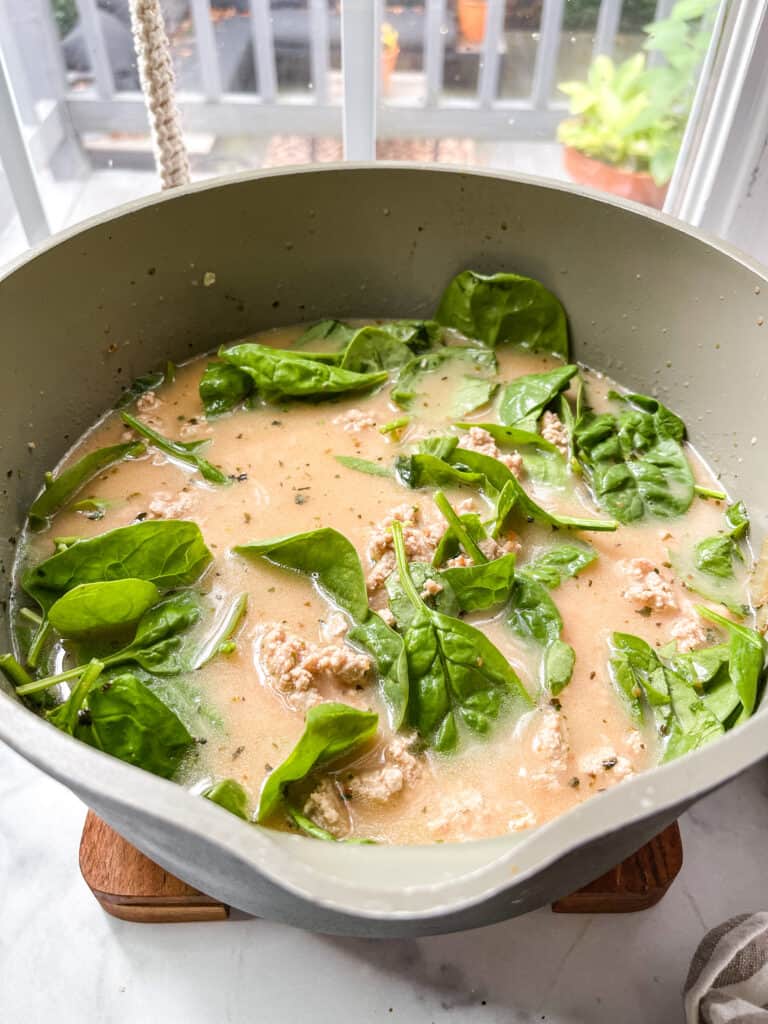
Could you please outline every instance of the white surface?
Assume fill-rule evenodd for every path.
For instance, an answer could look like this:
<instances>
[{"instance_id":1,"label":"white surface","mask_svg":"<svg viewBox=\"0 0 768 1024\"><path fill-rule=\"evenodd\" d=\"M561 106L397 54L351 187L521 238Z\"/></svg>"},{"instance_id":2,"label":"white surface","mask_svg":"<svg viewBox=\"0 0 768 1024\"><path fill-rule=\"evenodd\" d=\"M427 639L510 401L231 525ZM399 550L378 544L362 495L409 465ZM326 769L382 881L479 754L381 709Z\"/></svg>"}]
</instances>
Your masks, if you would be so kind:
<instances>
[{"instance_id":1,"label":"white surface","mask_svg":"<svg viewBox=\"0 0 768 1024\"><path fill-rule=\"evenodd\" d=\"M231 1021L290 1022L294 1024L383 1021L416 1024L447 1021L475 1024L546 1022L550 1024L671 1024L682 1019L680 992L692 953L706 930L735 913L768 907L764 865L768 826L768 764L763 764L696 806L682 821L686 865L660 906L634 916L554 916L549 909L475 932L415 940L368 941L312 935L263 921L240 919L222 923L135 926L103 914L79 876L76 856L85 809L73 795L0 746L0 1022L49 1023L53 1012L57 1024L104 1021L137 1024L192 1024Z\"/></svg>"}]
</instances>

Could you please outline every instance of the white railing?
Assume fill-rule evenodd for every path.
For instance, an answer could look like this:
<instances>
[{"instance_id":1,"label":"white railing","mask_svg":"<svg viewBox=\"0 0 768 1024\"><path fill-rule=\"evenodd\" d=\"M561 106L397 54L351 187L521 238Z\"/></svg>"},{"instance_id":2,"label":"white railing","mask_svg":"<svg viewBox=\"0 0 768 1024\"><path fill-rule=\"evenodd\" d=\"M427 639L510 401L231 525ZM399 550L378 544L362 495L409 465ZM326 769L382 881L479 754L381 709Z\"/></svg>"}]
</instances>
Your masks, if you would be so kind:
<instances>
[{"instance_id":1,"label":"white railing","mask_svg":"<svg viewBox=\"0 0 768 1024\"><path fill-rule=\"evenodd\" d=\"M417 84L404 95L379 102L380 29L384 0L341 0L342 73L330 71L329 20L336 16L326 0L307 0L310 90L279 92L270 0L250 0L250 10L242 19L250 34L250 50L256 87L254 92L231 92L224 88L209 0L189 0L200 81L199 92L180 92L179 103L186 131L217 135L274 135L343 136L348 159L374 158L376 138L460 137L476 139L537 140L552 138L566 107L553 97L566 0L543 0L530 93L524 98L510 99L499 96L500 67L503 56L506 0L487 0L486 32L477 50L479 71L474 93L453 95L444 82L446 28L454 10L447 0L423 0L423 72L407 73ZM66 77L60 44L47 0L39 4L41 24L40 58L51 65L49 100L34 100L8 11L18 0L0 0L0 160L29 242L42 238L49 232L32 171L53 150L62 131L145 133L147 120L140 92L117 90L96 0L76 0L90 61L90 75L74 84ZM594 38L594 53L612 53L624 0L602 0ZM665 16L674 0L658 0L658 16Z\"/></svg>"}]
</instances>

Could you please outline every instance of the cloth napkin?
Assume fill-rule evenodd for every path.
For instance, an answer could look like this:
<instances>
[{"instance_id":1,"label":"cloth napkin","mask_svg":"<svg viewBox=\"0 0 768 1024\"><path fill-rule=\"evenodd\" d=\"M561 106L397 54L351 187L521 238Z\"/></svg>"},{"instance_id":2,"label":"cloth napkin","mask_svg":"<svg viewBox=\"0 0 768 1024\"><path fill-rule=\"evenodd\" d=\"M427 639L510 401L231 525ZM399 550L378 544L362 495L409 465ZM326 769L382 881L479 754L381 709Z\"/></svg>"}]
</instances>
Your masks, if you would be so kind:
<instances>
[{"instance_id":1,"label":"cloth napkin","mask_svg":"<svg viewBox=\"0 0 768 1024\"><path fill-rule=\"evenodd\" d=\"M768 912L758 912L734 917L710 931L701 942L694 955L684 989L685 1024L768 1024Z\"/></svg>"}]
</instances>

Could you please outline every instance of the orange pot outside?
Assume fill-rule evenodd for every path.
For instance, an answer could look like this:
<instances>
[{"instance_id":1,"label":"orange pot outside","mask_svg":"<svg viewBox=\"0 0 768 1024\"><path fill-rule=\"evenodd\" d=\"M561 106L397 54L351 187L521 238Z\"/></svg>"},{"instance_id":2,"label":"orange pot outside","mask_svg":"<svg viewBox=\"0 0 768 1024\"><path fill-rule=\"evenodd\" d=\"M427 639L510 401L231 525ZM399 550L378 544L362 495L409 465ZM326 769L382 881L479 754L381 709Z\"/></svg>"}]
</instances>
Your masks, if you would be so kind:
<instances>
[{"instance_id":1,"label":"orange pot outside","mask_svg":"<svg viewBox=\"0 0 768 1024\"><path fill-rule=\"evenodd\" d=\"M458 0L457 11L459 26L464 41L473 44L482 43L485 36L487 13L487 0Z\"/></svg>"},{"instance_id":2,"label":"orange pot outside","mask_svg":"<svg viewBox=\"0 0 768 1024\"><path fill-rule=\"evenodd\" d=\"M667 184L659 187L648 172L638 172L607 164L586 155L573 147L564 147L564 166L571 178L578 183L659 209L663 207L668 188Z\"/></svg>"},{"instance_id":3,"label":"orange pot outside","mask_svg":"<svg viewBox=\"0 0 768 1024\"><path fill-rule=\"evenodd\" d=\"M398 47L387 47L382 50L380 66L381 66L381 81L383 93L388 96L390 90L391 78L396 66L400 51Z\"/></svg>"}]
</instances>

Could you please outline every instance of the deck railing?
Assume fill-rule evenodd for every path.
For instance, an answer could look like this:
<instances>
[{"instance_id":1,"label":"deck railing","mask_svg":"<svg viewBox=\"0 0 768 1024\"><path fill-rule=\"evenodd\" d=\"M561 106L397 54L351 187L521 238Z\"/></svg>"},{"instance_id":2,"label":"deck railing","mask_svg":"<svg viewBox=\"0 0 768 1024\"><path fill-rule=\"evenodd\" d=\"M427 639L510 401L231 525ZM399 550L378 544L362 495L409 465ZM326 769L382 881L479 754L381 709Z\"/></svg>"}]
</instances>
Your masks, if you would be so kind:
<instances>
[{"instance_id":1,"label":"deck railing","mask_svg":"<svg viewBox=\"0 0 768 1024\"><path fill-rule=\"evenodd\" d=\"M344 137L347 158L373 158L376 138L453 137L508 140L551 139L566 107L554 95L566 0L542 0L529 94L511 99L500 95L500 68L504 56L506 0L487 0L484 40L474 48L478 70L475 86L457 94L444 79L447 34L454 23L454 2L447 0L424 0L422 10L421 70L400 73L410 87L382 100L379 87L380 26L384 15L384 0L341 0L338 12L327 0L307 0L309 89L279 89L271 0L250 0L250 7L238 3L235 15L246 37L247 60L252 62L253 89L231 89L223 79L216 29L209 0L189 0L190 38L196 64L197 89L181 88L179 98L185 130L216 135L295 135ZM36 17L38 58L46 67L45 96L40 96L39 72L33 87L19 36L17 0L0 0L0 161L29 242L49 233L32 168L41 168L66 132L147 132L147 120L140 92L117 89L97 0L75 0L91 70L75 78L67 71L49 0L24 0ZM619 29L623 0L601 0L592 52L610 54ZM341 72L331 69L331 48L340 33ZM674 0L658 0L657 16L666 16Z\"/></svg>"}]
</instances>

